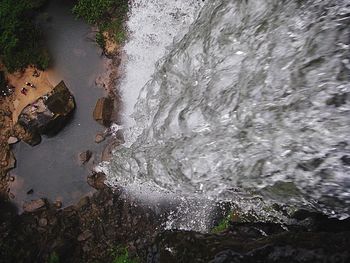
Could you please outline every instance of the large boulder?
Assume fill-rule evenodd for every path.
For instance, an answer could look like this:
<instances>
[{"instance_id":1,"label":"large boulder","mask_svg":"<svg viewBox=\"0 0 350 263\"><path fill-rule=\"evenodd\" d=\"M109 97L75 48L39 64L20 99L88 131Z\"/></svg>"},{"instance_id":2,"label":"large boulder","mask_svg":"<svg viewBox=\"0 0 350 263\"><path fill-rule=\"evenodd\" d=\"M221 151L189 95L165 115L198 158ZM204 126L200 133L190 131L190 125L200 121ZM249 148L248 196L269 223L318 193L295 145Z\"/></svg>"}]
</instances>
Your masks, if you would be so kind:
<instances>
[{"instance_id":1,"label":"large boulder","mask_svg":"<svg viewBox=\"0 0 350 263\"><path fill-rule=\"evenodd\" d=\"M103 97L99 99L98 99L93 113L93 117L96 121L102 125L107 126L108 126L111 124L111 120L114 106L113 100L111 98Z\"/></svg>"},{"instance_id":2,"label":"large boulder","mask_svg":"<svg viewBox=\"0 0 350 263\"><path fill-rule=\"evenodd\" d=\"M30 201L23 204L23 208L24 212L31 213L39 210L42 209L46 208L47 204L47 203L46 199L41 198L39 199Z\"/></svg>"},{"instance_id":3,"label":"large boulder","mask_svg":"<svg viewBox=\"0 0 350 263\"><path fill-rule=\"evenodd\" d=\"M73 96L62 80L51 92L41 97L33 103L24 108L19 116L17 124L17 130L22 131L22 136L19 137L30 145L34 145L40 143L40 135L43 134L50 136L54 135L62 129L71 116L75 108L75 104Z\"/></svg>"}]
</instances>

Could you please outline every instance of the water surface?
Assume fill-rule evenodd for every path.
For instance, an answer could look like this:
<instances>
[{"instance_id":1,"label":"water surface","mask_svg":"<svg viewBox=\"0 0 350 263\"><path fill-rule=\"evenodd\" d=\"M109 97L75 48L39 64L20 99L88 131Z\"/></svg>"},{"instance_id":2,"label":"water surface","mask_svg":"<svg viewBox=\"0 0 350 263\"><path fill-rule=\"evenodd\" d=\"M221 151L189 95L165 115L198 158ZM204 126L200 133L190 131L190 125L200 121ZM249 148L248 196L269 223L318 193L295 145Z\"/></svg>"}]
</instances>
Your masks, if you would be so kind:
<instances>
[{"instance_id":1,"label":"water surface","mask_svg":"<svg viewBox=\"0 0 350 263\"><path fill-rule=\"evenodd\" d=\"M95 144L94 139L97 131L103 131L103 127L92 119L92 114L97 98L102 96L102 90L95 86L95 79L103 70L103 60L100 49L96 45L91 37L91 28L82 21L75 19L71 12L72 4L68 1L52 1L45 11L50 19L45 25L45 30L48 40L48 46L53 58L53 66L50 80L56 85L62 78L75 97L77 108L72 119L66 127L57 135L51 138L44 137L40 145L33 147L29 146L22 142L14 146L15 155L18 161L16 169L11 172L16 175L16 179L10 190L15 194L15 202L21 206L23 201L41 197L46 197L52 200L61 199L65 205L75 202L84 194L92 190L86 183L87 168L78 165L77 156L80 151L91 150L96 153L102 150L103 144ZM31 189L35 191L30 195L25 194Z\"/></svg>"}]
</instances>

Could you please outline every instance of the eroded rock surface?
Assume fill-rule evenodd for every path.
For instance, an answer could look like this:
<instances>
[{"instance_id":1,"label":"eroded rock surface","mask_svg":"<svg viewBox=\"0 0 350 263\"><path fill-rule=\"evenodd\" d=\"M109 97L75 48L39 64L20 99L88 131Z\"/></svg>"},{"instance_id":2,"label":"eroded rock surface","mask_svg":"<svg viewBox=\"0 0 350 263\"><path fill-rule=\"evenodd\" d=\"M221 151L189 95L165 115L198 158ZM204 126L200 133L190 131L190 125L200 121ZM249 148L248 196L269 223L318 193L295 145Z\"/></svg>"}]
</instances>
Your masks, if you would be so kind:
<instances>
[{"instance_id":1,"label":"eroded rock surface","mask_svg":"<svg viewBox=\"0 0 350 263\"><path fill-rule=\"evenodd\" d=\"M35 145L40 143L40 135L45 134L50 136L55 135L58 131L62 129L75 109L75 104L73 96L62 80L51 92L46 95L41 97L33 103L24 108L19 116L15 130L17 131L17 136L30 145Z\"/></svg>"},{"instance_id":2,"label":"eroded rock surface","mask_svg":"<svg viewBox=\"0 0 350 263\"><path fill-rule=\"evenodd\" d=\"M114 109L113 105L113 101L111 98L107 97L105 97L98 99L93 113L93 117L96 121L102 125L107 126L109 126L111 123L112 114Z\"/></svg>"}]
</instances>

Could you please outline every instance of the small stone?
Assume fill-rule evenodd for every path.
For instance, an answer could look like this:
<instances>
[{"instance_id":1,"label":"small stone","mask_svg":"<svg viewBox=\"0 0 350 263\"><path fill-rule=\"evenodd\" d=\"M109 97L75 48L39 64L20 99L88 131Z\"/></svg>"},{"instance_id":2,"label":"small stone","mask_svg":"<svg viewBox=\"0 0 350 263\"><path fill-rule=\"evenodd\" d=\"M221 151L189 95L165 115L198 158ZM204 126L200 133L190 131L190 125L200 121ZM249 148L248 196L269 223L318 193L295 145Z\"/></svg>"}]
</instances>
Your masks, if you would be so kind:
<instances>
[{"instance_id":1,"label":"small stone","mask_svg":"<svg viewBox=\"0 0 350 263\"><path fill-rule=\"evenodd\" d=\"M87 179L87 183L92 187L98 190L104 189L105 185L104 183L106 179L106 175L104 173L98 172L100 173L93 173L93 174L88 176Z\"/></svg>"},{"instance_id":2,"label":"small stone","mask_svg":"<svg viewBox=\"0 0 350 263\"><path fill-rule=\"evenodd\" d=\"M81 152L79 155L79 161L81 165L82 165L88 162L90 159L92 155L92 152L88 150L87 151Z\"/></svg>"},{"instance_id":3,"label":"small stone","mask_svg":"<svg viewBox=\"0 0 350 263\"><path fill-rule=\"evenodd\" d=\"M27 195L30 195L34 193L34 190L33 189L29 189L31 190L27 191Z\"/></svg>"},{"instance_id":4,"label":"small stone","mask_svg":"<svg viewBox=\"0 0 350 263\"><path fill-rule=\"evenodd\" d=\"M77 240L81 242L82 241L84 241L90 238L91 238L92 234L90 231L87 230L85 231L78 236Z\"/></svg>"},{"instance_id":5,"label":"small stone","mask_svg":"<svg viewBox=\"0 0 350 263\"><path fill-rule=\"evenodd\" d=\"M341 160L344 165L350 166L350 156L346 155L345 155L341 157Z\"/></svg>"},{"instance_id":6,"label":"small stone","mask_svg":"<svg viewBox=\"0 0 350 263\"><path fill-rule=\"evenodd\" d=\"M25 202L23 206L23 208L24 212L28 212L28 213L37 211L38 210L45 207L46 205L46 204L45 200L41 198L42 199L33 200L29 202Z\"/></svg>"},{"instance_id":7,"label":"small stone","mask_svg":"<svg viewBox=\"0 0 350 263\"><path fill-rule=\"evenodd\" d=\"M11 136L12 137L9 137L7 142L9 143L7 144L14 144L18 142L19 141L17 137L15 137Z\"/></svg>"},{"instance_id":8,"label":"small stone","mask_svg":"<svg viewBox=\"0 0 350 263\"><path fill-rule=\"evenodd\" d=\"M9 179L10 182L14 182L15 181L15 177L14 176L10 176Z\"/></svg>"},{"instance_id":9,"label":"small stone","mask_svg":"<svg viewBox=\"0 0 350 263\"><path fill-rule=\"evenodd\" d=\"M48 222L46 218L41 218L39 221L39 226L43 227L47 226Z\"/></svg>"},{"instance_id":10,"label":"small stone","mask_svg":"<svg viewBox=\"0 0 350 263\"><path fill-rule=\"evenodd\" d=\"M54 206L59 209L60 208L62 207L62 202L60 200L56 200L54 203Z\"/></svg>"},{"instance_id":11,"label":"small stone","mask_svg":"<svg viewBox=\"0 0 350 263\"><path fill-rule=\"evenodd\" d=\"M95 143L100 143L105 140L105 136L104 138L103 134L100 134L100 133L96 135L95 138Z\"/></svg>"},{"instance_id":12,"label":"small stone","mask_svg":"<svg viewBox=\"0 0 350 263\"><path fill-rule=\"evenodd\" d=\"M81 198L77 204L76 206L78 209L82 209L89 205L90 201L90 198L88 196L84 196L86 197Z\"/></svg>"},{"instance_id":13,"label":"small stone","mask_svg":"<svg viewBox=\"0 0 350 263\"><path fill-rule=\"evenodd\" d=\"M16 196L12 193L9 193L9 195L10 199L14 199L15 197Z\"/></svg>"}]
</instances>

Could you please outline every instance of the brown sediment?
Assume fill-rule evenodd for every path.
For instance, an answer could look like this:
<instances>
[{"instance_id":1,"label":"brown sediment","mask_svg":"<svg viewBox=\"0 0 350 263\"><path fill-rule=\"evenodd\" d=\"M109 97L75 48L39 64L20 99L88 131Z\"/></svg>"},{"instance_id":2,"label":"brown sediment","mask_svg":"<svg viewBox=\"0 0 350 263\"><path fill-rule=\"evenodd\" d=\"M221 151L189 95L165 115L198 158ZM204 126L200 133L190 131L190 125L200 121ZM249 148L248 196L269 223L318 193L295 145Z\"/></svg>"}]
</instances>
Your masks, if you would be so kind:
<instances>
[{"instance_id":1,"label":"brown sediment","mask_svg":"<svg viewBox=\"0 0 350 263\"><path fill-rule=\"evenodd\" d=\"M8 83L15 87L14 92L12 99L13 108L12 115L13 123L17 122L18 117L23 109L28 105L32 103L42 96L48 93L52 90L54 86L50 83L48 79L47 72L37 70L31 67L27 67L24 71L20 72L16 72L12 74L7 74ZM28 90L27 95L21 94L21 90L23 87ZM26 85L26 82L33 84L35 88ZM33 74L35 71L39 74L36 78Z\"/></svg>"}]
</instances>

